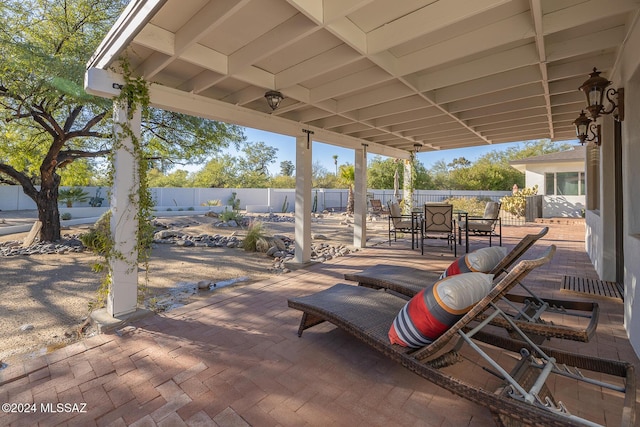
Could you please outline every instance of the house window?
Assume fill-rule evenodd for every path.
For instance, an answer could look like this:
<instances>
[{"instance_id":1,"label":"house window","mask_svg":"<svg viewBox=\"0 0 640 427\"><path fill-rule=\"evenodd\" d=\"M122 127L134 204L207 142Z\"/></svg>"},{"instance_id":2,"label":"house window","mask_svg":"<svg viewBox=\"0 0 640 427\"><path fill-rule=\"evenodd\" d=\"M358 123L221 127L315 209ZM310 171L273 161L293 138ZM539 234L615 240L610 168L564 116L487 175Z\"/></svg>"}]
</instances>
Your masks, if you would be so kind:
<instances>
[{"instance_id":1,"label":"house window","mask_svg":"<svg viewBox=\"0 0 640 427\"><path fill-rule=\"evenodd\" d=\"M584 173L580 172L558 172L554 173L545 173L545 194L548 195L570 196L585 195L585 180Z\"/></svg>"}]
</instances>

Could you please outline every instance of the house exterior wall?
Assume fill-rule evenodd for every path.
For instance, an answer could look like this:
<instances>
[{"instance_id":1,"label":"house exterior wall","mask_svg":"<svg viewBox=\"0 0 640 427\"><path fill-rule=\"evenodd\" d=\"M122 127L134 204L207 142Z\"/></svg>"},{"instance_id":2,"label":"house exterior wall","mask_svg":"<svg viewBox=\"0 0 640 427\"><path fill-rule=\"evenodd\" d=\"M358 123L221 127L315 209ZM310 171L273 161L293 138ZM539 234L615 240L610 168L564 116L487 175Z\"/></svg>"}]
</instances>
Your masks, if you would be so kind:
<instances>
[{"instance_id":1,"label":"house exterior wall","mask_svg":"<svg viewBox=\"0 0 640 427\"><path fill-rule=\"evenodd\" d=\"M546 195L545 190L545 173L568 172L584 172L585 168L584 162L579 163L575 162L559 163L546 163L527 165L525 176L526 187L538 186L538 194L545 195L543 202L543 218L564 217L582 217L585 209L585 195L569 196Z\"/></svg>"},{"instance_id":2,"label":"house exterior wall","mask_svg":"<svg viewBox=\"0 0 640 427\"><path fill-rule=\"evenodd\" d=\"M640 169L638 165L640 161L640 99L640 43L640 24L637 24L634 32L625 49L626 54L622 67L622 75L624 79L626 119L623 124L623 140L622 149L623 169L624 221L623 234L624 258L625 313L624 320L630 341L637 354L640 355L640 231Z\"/></svg>"},{"instance_id":3,"label":"house exterior wall","mask_svg":"<svg viewBox=\"0 0 640 427\"><path fill-rule=\"evenodd\" d=\"M579 218L584 216L585 208L585 196L545 196L543 200L543 218L553 218L564 217Z\"/></svg>"},{"instance_id":4,"label":"house exterior wall","mask_svg":"<svg viewBox=\"0 0 640 427\"><path fill-rule=\"evenodd\" d=\"M623 47L618 66L614 75L608 77L616 88L624 87L625 91L625 119L622 126L622 147L623 215L622 234L624 253L624 324L631 344L637 355L640 355L640 258L640 196L640 169L637 165L640 161L640 109L640 33L640 25L637 21ZM611 172L613 153L611 117L607 116L599 120L603 123L603 142L601 147L600 180L600 209L586 212L586 249L601 278L606 279L611 269L615 269L615 230L611 229L615 212L611 192Z\"/></svg>"}]
</instances>

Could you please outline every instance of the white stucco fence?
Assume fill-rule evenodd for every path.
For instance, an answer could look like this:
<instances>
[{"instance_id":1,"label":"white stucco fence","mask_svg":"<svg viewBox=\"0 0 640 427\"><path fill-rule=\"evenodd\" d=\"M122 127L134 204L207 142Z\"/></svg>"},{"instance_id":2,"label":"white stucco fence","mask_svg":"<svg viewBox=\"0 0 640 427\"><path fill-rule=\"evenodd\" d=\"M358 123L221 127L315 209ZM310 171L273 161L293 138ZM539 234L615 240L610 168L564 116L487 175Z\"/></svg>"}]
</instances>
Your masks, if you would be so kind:
<instances>
[{"instance_id":1,"label":"white stucco fence","mask_svg":"<svg viewBox=\"0 0 640 427\"><path fill-rule=\"evenodd\" d=\"M231 205L231 199L234 193L239 202L240 209L258 213L275 212L273 213L294 212L295 189L256 188L252 189L244 188L239 189L223 188L178 188L164 187L150 189L157 211L170 215L185 211L202 211L211 210L207 203L215 200L219 201L222 207ZM543 207L543 217L580 217L584 208L584 196L545 196ZM415 190L414 201L418 204L426 202L435 202L454 197L476 197L497 200L512 193L508 191L472 191L450 190ZM0 211L37 209L35 203L24 194L20 186L0 186ZM316 211L320 212L326 209L340 211L345 209L349 192L345 189L313 189L312 195L317 201ZM91 208L88 201L75 203L70 211L61 204L60 213L71 212L73 219L95 214L97 208ZM93 197L97 194L104 198L102 208L109 207L108 189L95 187L82 187L89 197ZM394 198L394 191L390 189L380 190L368 190L369 197L379 199L385 204ZM87 212L77 208L88 208Z\"/></svg>"}]
</instances>

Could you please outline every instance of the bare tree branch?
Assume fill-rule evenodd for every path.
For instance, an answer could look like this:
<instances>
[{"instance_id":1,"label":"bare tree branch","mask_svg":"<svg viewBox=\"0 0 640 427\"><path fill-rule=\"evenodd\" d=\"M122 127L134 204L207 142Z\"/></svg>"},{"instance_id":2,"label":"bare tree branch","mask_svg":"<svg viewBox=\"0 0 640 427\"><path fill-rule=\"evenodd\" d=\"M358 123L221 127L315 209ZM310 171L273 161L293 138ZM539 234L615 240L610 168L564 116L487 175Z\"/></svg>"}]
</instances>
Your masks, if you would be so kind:
<instances>
[{"instance_id":1,"label":"bare tree branch","mask_svg":"<svg viewBox=\"0 0 640 427\"><path fill-rule=\"evenodd\" d=\"M54 128L51 127L47 121L36 112L32 110L31 115L31 116L37 123L41 125L44 130L48 133L55 139L56 139L58 135L57 134Z\"/></svg>"},{"instance_id":2,"label":"bare tree branch","mask_svg":"<svg viewBox=\"0 0 640 427\"><path fill-rule=\"evenodd\" d=\"M35 200L37 196L38 191L28 177L11 166L0 162L0 172L10 177L19 183L23 187L23 191L30 197Z\"/></svg>"},{"instance_id":3,"label":"bare tree branch","mask_svg":"<svg viewBox=\"0 0 640 427\"><path fill-rule=\"evenodd\" d=\"M83 106L79 105L74 108L70 113L66 120L63 128L65 133L68 133L73 125L73 124L78 116L82 110Z\"/></svg>"}]
</instances>

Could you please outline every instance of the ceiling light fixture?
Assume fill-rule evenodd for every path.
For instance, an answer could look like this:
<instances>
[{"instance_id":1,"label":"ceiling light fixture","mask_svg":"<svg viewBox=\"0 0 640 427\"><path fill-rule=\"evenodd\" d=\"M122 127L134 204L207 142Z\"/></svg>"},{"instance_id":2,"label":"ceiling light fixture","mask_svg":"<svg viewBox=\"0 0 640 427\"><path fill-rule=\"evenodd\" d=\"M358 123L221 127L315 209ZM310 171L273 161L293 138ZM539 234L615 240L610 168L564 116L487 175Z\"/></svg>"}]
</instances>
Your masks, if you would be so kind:
<instances>
[{"instance_id":1,"label":"ceiling light fixture","mask_svg":"<svg viewBox=\"0 0 640 427\"><path fill-rule=\"evenodd\" d=\"M276 110L279 107L280 103L284 98L284 97L281 92L272 90L265 92L265 97L268 103L272 110Z\"/></svg>"},{"instance_id":2,"label":"ceiling light fixture","mask_svg":"<svg viewBox=\"0 0 640 427\"><path fill-rule=\"evenodd\" d=\"M615 120L624 121L624 89L620 88L617 90L613 88L607 88L613 83L602 76L595 66L593 71L579 89L585 93L587 104L586 109L593 120L597 119L601 115L608 115L614 113ZM604 103L605 97L610 104L608 109L605 109ZM613 98L615 95L615 101Z\"/></svg>"}]
</instances>

